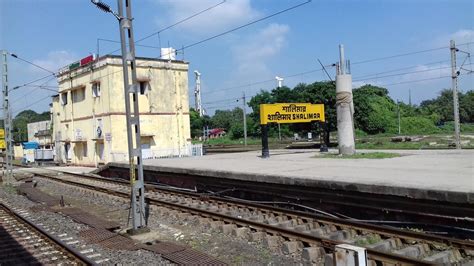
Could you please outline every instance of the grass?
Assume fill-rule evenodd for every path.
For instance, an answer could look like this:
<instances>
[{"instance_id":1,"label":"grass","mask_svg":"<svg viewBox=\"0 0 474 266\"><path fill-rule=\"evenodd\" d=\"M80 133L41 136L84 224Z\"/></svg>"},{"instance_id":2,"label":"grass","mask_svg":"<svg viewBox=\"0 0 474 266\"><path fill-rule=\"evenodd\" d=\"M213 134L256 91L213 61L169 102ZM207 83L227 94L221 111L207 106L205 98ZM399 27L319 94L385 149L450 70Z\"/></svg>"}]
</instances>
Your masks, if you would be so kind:
<instances>
[{"instance_id":1,"label":"grass","mask_svg":"<svg viewBox=\"0 0 474 266\"><path fill-rule=\"evenodd\" d=\"M413 149L419 150L420 149L453 149L450 145L454 140L452 134L433 134L421 136L417 135L423 138L419 141L413 142L392 142L390 138L398 135L381 135L374 135L358 138L356 141L356 149L404 149L408 150ZM471 142L462 144L462 148L470 149L474 148L474 139L470 138L466 136L461 136L461 142L469 140Z\"/></svg>"},{"instance_id":2,"label":"grass","mask_svg":"<svg viewBox=\"0 0 474 266\"><path fill-rule=\"evenodd\" d=\"M395 153L377 152L370 152L368 153L357 153L353 155L341 155L332 153L328 154L314 156L313 158L320 158L341 159L382 159L400 157L400 154Z\"/></svg>"},{"instance_id":3,"label":"grass","mask_svg":"<svg viewBox=\"0 0 474 266\"><path fill-rule=\"evenodd\" d=\"M201 143L209 145L244 145L244 140L243 138L239 139L232 139L227 136L223 136L225 137L210 139L204 142L195 140L193 140L193 143ZM261 145L261 138L256 138L250 137L248 138L247 139L247 144L250 145ZM277 138L269 138L269 144L278 143L281 141Z\"/></svg>"}]
</instances>

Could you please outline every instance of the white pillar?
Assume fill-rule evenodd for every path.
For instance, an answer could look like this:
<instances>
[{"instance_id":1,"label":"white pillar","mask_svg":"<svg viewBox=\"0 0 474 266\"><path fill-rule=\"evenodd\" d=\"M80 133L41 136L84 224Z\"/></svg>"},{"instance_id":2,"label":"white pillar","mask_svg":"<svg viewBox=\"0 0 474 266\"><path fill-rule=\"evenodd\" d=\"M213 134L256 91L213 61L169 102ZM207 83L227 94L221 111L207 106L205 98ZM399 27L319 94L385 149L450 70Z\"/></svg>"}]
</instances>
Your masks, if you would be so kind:
<instances>
[{"instance_id":1,"label":"white pillar","mask_svg":"<svg viewBox=\"0 0 474 266\"><path fill-rule=\"evenodd\" d=\"M352 92L352 77L350 73L347 69L349 68L347 64L344 60L344 53L343 46L340 44L340 54L341 56L336 78L336 100L337 122L337 128L338 142L339 154L346 155L350 155L355 154L354 123L353 118L354 110Z\"/></svg>"}]
</instances>

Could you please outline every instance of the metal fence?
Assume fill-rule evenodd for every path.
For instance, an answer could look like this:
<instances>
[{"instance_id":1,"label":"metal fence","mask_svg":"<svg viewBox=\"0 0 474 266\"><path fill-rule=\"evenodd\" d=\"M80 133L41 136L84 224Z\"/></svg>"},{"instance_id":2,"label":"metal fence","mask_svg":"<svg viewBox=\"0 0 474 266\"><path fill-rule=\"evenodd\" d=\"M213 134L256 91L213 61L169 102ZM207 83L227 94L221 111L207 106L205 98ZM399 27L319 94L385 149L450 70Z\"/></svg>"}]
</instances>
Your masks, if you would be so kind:
<instances>
[{"instance_id":1,"label":"metal fence","mask_svg":"<svg viewBox=\"0 0 474 266\"><path fill-rule=\"evenodd\" d=\"M188 157L203 156L203 144L190 144L180 148L156 149L158 150L146 149L142 149L142 154L143 160L155 159L170 158ZM111 155L110 161L116 161L114 162L123 161L128 161L128 153L122 153L112 152Z\"/></svg>"}]
</instances>

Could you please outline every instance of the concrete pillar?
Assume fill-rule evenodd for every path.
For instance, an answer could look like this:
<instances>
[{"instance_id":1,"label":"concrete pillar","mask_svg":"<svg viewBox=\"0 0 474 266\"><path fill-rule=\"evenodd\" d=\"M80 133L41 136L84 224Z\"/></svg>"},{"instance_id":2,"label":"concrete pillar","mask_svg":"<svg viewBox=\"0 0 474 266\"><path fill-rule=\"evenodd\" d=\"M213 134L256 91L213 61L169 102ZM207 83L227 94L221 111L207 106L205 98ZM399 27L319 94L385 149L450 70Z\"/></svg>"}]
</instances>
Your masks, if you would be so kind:
<instances>
[{"instance_id":1,"label":"concrete pillar","mask_svg":"<svg viewBox=\"0 0 474 266\"><path fill-rule=\"evenodd\" d=\"M354 127L353 116L354 112L352 92L352 75L347 71L348 67L343 58L344 54L342 45L340 46L341 52L341 62L339 65L336 78L336 100L337 122L337 128L338 142L339 154L346 155L350 155L355 154Z\"/></svg>"}]
</instances>

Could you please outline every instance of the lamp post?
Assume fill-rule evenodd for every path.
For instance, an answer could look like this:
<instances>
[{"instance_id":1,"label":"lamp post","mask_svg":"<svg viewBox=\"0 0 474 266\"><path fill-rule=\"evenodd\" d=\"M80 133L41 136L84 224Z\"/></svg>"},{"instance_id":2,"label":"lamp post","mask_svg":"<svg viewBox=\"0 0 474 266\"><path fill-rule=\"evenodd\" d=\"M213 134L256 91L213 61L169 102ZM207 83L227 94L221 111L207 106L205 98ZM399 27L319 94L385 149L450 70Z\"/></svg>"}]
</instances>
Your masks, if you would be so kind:
<instances>
[{"instance_id":1,"label":"lamp post","mask_svg":"<svg viewBox=\"0 0 474 266\"><path fill-rule=\"evenodd\" d=\"M117 0L118 4L118 13L113 11L108 5L97 0L90 0L95 6L106 13L112 13L117 19L119 23L121 42L122 60L124 87L124 92L126 115L126 120L129 160L130 172L131 196L131 210L132 228L128 233L135 234L147 231L145 217L144 184L142 158L140 124L138 98L139 86L137 81L134 38L132 25L131 0L125 0L126 17L124 14L123 0ZM129 81L129 63L131 74L131 84ZM133 104L133 112L131 107L130 98L132 98ZM128 35L128 46L126 40Z\"/></svg>"}]
</instances>

